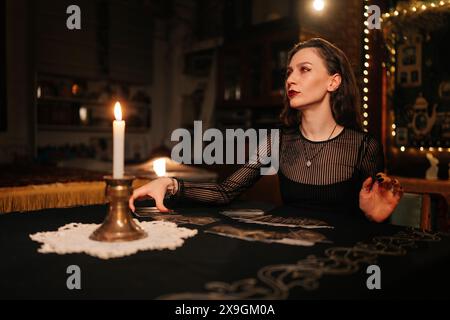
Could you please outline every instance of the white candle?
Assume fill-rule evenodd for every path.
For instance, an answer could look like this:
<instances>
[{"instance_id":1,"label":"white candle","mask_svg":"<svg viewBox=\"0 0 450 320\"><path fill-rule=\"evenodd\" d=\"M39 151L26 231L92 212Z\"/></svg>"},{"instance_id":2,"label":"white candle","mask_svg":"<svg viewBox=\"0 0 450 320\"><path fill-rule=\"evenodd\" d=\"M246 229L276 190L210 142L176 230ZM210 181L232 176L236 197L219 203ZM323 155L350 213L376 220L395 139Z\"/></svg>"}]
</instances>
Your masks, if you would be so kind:
<instances>
[{"instance_id":1,"label":"white candle","mask_svg":"<svg viewBox=\"0 0 450 320\"><path fill-rule=\"evenodd\" d=\"M123 178L124 170L124 149L125 127L125 122L122 118L121 104L117 101L114 108L115 121L113 121L113 179L119 179Z\"/></svg>"}]
</instances>

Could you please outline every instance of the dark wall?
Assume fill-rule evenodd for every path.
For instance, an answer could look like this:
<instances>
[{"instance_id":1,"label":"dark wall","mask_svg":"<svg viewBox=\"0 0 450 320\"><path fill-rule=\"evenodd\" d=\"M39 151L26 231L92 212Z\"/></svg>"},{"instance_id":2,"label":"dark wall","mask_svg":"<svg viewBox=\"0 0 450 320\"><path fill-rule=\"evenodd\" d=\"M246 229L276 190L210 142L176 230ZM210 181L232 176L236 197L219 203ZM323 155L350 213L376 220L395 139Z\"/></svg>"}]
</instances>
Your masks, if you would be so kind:
<instances>
[{"instance_id":1,"label":"dark wall","mask_svg":"<svg viewBox=\"0 0 450 320\"><path fill-rule=\"evenodd\" d=\"M5 131L7 128L7 120L6 85L6 2L2 2L0 5L0 131Z\"/></svg>"},{"instance_id":2,"label":"dark wall","mask_svg":"<svg viewBox=\"0 0 450 320\"><path fill-rule=\"evenodd\" d=\"M80 7L81 15L81 30L70 30L65 27L68 16L65 9L74 2L67 0L39 0L39 4L36 8L35 16L36 66L38 73L74 76L86 78L133 82L148 84L152 83L153 26L152 7L137 0L124 1L90 0L79 0L76 4Z\"/></svg>"}]
</instances>

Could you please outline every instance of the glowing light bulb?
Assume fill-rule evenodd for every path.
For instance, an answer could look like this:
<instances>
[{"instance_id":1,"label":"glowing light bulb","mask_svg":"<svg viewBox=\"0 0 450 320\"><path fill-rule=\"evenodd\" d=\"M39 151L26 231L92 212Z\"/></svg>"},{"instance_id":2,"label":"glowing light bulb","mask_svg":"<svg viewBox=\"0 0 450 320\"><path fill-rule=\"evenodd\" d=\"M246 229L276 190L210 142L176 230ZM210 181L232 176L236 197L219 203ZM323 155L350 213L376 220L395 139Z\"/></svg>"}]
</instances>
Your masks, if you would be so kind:
<instances>
[{"instance_id":1,"label":"glowing light bulb","mask_svg":"<svg viewBox=\"0 0 450 320\"><path fill-rule=\"evenodd\" d=\"M313 5L314 10L318 11L322 11L324 9L325 5L325 4L324 0L314 0Z\"/></svg>"}]
</instances>

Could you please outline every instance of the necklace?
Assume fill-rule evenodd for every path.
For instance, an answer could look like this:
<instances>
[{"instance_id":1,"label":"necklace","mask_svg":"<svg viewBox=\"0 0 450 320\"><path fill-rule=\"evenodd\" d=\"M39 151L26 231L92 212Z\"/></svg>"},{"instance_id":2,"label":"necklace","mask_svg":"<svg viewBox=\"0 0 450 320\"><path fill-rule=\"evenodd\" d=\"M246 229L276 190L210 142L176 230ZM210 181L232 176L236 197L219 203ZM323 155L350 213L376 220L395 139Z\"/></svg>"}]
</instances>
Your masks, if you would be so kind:
<instances>
[{"instance_id":1,"label":"necklace","mask_svg":"<svg viewBox=\"0 0 450 320\"><path fill-rule=\"evenodd\" d=\"M306 146L304 143L303 139L301 139L301 142L303 147L305 151L306 165L308 168L312 165L312 161L322 150L325 146L325 143L324 143L318 151L311 157L309 157ZM328 140L330 139L334 132L337 126L337 122L336 124L327 140L323 142L329 141ZM302 128L300 125L300 129L303 135L304 136Z\"/></svg>"}]
</instances>

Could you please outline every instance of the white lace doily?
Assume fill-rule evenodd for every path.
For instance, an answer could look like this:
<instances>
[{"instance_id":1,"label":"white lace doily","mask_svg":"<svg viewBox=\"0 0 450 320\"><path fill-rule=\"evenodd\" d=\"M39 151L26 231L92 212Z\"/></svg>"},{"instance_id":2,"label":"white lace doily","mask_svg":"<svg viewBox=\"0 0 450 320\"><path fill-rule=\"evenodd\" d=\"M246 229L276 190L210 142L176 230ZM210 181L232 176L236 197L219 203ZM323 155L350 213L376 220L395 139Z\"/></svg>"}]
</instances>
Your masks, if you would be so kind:
<instances>
[{"instance_id":1,"label":"white lace doily","mask_svg":"<svg viewBox=\"0 0 450 320\"><path fill-rule=\"evenodd\" d=\"M55 253L59 254L84 253L103 259L113 258L131 255L139 251L168 249L173 250L183 245L185 239L193 236L197 234L197 230L182 228L171 222L158 221L144 222L139 222L135 220L147 233L148 237L139 240L124 242L116 242L112 243L95 241L89 239L90 234L100 225L94 224L89 224L71 223L61 227L57 231L49 232L41 232L30 235L32 240L42 243L38 251L42 253Z\"/></svg>"}]
</instances>

